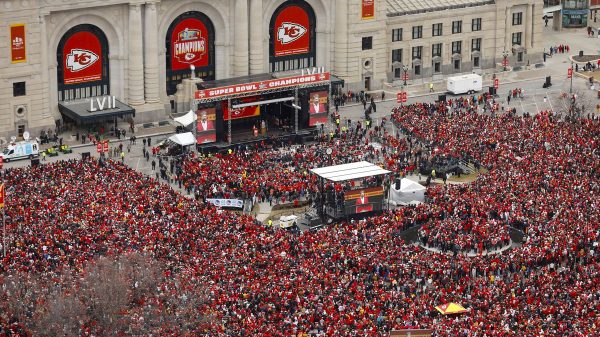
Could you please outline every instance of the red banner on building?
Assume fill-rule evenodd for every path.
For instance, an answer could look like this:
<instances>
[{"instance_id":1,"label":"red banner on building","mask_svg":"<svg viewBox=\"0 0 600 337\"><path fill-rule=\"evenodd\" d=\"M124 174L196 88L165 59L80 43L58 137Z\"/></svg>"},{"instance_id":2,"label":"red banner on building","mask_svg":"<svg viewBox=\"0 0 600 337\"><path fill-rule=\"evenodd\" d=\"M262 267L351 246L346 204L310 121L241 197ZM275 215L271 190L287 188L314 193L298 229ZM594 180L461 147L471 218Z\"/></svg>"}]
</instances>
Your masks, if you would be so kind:
<instances>
[{"instance_id":1,"label":"red banner on building","mask_svg":"<svg viewBox=\"0 0 600 337\"><path fill-rule=\"evenodd\" d=\"M68 38L64 45L63 52L63 72L64 84L74 84L88 82L97 81L102 79L102 47L99 39L94 33L87 31L79 31Z\"/></svg>"},{"instance_id":2,"label":"red banner on building","mask_svg":"<svg viewBox=\"0 0 600 337\"><path fill-rule=\"evenodd\" d=\"M11 63L17 63L26 62L26 46L25 25L23 24L10 25L11 50Z\"/></svg>"},{"instance_id":3,"label":"red banner on building","mask_svg":"<svg viewBox=\"0 0 600 337\"><path fill-rule=\"evenodd\" d=\"M375 7L374 0L362 0L362 19L370 19L374 18L375 14Z\"/></svg>"},{"instance_id":4,"label":"red banner on building","mask_svg":"<svg viewBox=\"0 0 600 337\"><path fill-rule=\"evenodd\" d=\"M214 142L216 141L216 108L204 108L197 111L198 116L197 123L197 143L202 144Z\"/></svg>"},{"instance_id":5,"label":"red banner on building","mask_svg":"<svg viewBox=\"0 0 600 337\"><path fill-rule=\"evenodd\" d=\"M302 7L295 5L289 5L279 12L275 21L273 29L275 38L274 45L274 53L275 57L308 53L310 50L310 40L313 36L310 36L310 25L308 13Z\"/></svg>"},{"instance_id":6,"label":"red banner on building","mask_svg":"<svg viewBox=\"0 0 600 337\"><path fill-rule=\"evenodd\" d=\"M330 77L329 71L324 73L308 75L302 75L264 81L228 86L214 88L195 91L195 99L206 99L231 96L232 95L252 93L256 92L256 93L267 90L298 86L304 84L311 84L329 81Z\"/></svg>"},{"instance_id":7,"label":"red banner on building","mask_svg":"<svg viewBox=\"0 0 600 337\"><path fill-rule=\"evenodd\" d=\"M209 51L208 30L204 23L199 19L195 18L187 18L178 23L173 30L171 38L171 70L188 70L191 64L198 68L209 65Z\"/></svg>"}]
</instances>

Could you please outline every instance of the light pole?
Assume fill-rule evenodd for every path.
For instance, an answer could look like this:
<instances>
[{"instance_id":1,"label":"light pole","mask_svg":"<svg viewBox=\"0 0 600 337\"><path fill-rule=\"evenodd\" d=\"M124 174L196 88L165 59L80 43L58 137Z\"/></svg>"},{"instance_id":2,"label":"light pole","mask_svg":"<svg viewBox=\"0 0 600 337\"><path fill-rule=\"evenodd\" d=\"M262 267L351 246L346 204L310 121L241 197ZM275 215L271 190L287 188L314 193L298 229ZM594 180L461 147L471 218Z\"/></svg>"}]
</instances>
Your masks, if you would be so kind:
<instances>
[{"instance_id":1,"label":"light pole","mask_svg":"<svg viewBox=\"0 0 600 337\"><path fill-rule=\"evenodd\" d=\"M193 122L194 120L193 126L194 128L193 133L196 140L196 151L198 151L198 146L197 142L198 136L197 137L198 127L198 119L196 109L194 108L195 104L195 93L194 91L195 83L194 79L196 78L195 75L195 67L192 63L190 66L191 75L190 78L190 111L194 112Z\"/></svg>"},{"instance_id":2,"label":"light pole","mask_svg":"<svg viewBox=\"0 0 600 337\"><path fill-rule=\"evenodd\" d=\"M503 58L503 62L502 63L504 71L508 70L507 69L508 61L508 53L505 49L502 54Z\"/></svg>"},{"instance_id":3,"label":"light pole","mask_svg":"<svg viewBox=\"0 0 600 337\"><path fill-rule=\"evenodd\" d=\"M403 79L404 83L402 84L405 86L407 85L407 81L408 75L407 76L408 67L405 65L403 65Z\"/></svg>"},{"instance_id":4,"label":"light pole","mask_svg":"<svg viewBox=\"0 0 600 337\"><path fill-rule=\"evenodd\" d=\"M571 66L570 73L571 71L570 80L570 91L568 92L572 93L573 76L573 62L571 59Z\"/></svg>"}]
</instances>

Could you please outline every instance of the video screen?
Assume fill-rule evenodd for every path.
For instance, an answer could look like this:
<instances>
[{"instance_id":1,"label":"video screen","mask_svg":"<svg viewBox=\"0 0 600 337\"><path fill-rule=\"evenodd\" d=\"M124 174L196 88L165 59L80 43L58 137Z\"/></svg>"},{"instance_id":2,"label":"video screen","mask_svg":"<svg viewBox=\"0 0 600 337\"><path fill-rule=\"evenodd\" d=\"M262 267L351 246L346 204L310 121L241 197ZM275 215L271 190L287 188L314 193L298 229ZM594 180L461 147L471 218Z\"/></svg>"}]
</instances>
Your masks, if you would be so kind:
<instances>
[{"instance_id":1,"label":"video screen","mask_svg":"<svg viewBox=\"0 0 600 337\"><path fill-rule=\"evenodd\" d=\"M216 141L216 131L215 127L216 119L216 108L202 108L197 111L197 144L204 144L214 142Z\"/></svg>"},{"instance_id":2,"label":"video screen","mask_svg":"<svg viewBox=\"0 0 600 337\"><path fill-rule=\"evenodd\" d=\"M325 124L327 121L329 104L328 103L328 91L319 91L310 93L309 98L309 126L315 126L318 124Z\"/></svg>"},{"instance_id":3,"label":"video screen","mask_svg":"<svg viewBox=\"0 0 600 337\"><path fill-rule=\"evenodd\" d=\"M346 192L344 198L346 215L367 212L378 211L382 210L382 206L384 197L383 185L382 186L374 187L354 190Z\"/></svg>"}]
</instances>

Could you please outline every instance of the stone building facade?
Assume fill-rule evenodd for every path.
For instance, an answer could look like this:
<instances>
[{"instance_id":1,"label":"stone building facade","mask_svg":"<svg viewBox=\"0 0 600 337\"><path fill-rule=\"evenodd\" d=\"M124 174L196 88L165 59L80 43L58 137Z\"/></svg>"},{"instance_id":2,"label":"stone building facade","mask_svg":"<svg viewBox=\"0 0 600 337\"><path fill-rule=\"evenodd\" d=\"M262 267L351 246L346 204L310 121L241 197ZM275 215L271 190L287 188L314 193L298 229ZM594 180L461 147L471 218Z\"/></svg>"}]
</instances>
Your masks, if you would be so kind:
<instances>
[{"instance_id":1,"label":"stone building facade","mask_svg":"<svg viewBox=\"0 0 600 337\"><path fill-rule=\"evenodd\" d=\"M315 67L323 67L345 81L347 89L377 89L397 79L398 69L406 67L410 78L441 76L496 67L506 50L511 66L539 62L542 58L541 26L543 22L541 0L457 0L451 2L447 0L48 0L3 0L0 5L0 143L11 136L20 136L26 129L34 135L66 121L59 109L60 102L109 95L135 108L135 123L163 120L174 110L181 110L174 104L177 96L190 97L180 83L191 74L190 65L194 65L196 76L210 80ZM453 33L453 21L462 20L462 31ZM441 35L433 36L433 26L442 23ZM471 30L474 19L481 19L480 30ZM422 26L420 37L412 37L414 26ZM481 39L478 50L474 50L473 39ZM460 53L452 45L461 40ZM517 41L514 33L521 33Z\"/></svg>"}]
</instances>

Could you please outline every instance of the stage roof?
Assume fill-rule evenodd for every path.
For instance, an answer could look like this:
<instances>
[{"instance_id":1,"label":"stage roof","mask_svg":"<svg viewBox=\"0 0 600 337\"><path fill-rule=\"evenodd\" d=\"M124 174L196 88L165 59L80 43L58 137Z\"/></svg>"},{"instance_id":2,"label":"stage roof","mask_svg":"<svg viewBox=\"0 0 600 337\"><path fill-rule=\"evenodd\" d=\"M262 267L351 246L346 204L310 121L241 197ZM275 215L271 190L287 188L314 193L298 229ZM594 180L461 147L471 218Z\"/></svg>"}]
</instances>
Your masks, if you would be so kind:
<instances>
[{"instance_id":1,"label":"stage roof","mask_svg":"<svg viewBox=\"0 0 600 337\"><path fill-rule=\"evenodd\" d=\"M325 179L336 182L363 178L373 176L387 174L391 172L371 163L364 161L358 162L338 165L319 168L311 169L311 172Z\"/></svg>"},{"instance_id":2,"label":"stage roof","mask_svg":"<svg viewBox=\"0 0 600 337\"><path fill-rule=\"evenodd\" d=\"M110 109L106 109L99 111L90 111L90 100L96 100L96 97L95 97L85 99L68 101L62 101L58 102L59 111L74 121L78 124L94 123L105 120L112 120L117 117L123 117L129 115L135 116L135 109L117 99L115 99L116 106ZM110 99L110 96L105 98ZM95 107L98 108L97 104Z\"/></svg>"}]
</instances>

